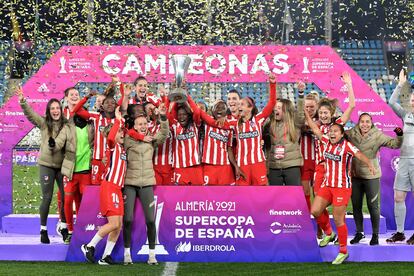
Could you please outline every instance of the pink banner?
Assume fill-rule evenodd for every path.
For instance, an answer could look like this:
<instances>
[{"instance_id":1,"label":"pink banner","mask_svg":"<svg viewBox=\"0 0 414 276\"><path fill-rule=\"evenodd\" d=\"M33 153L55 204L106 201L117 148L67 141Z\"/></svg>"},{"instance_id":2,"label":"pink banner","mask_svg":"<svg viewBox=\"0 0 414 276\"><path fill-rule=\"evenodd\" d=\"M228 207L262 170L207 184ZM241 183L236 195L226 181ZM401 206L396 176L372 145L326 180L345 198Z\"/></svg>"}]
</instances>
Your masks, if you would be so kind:
<instances>
[{"instance_id":1,"label":"pink banner","mask_svg":"<svg viewBox=\"0 0 414 276\"><path fill-rule=\"evenodd\" d=\"M155 222L157 229L155 252L159 261L222 262L316 262L321 260L316 234L310 219L303 193L302 187L280 187L276 186L262 187L194 187L160 186L155 189ZM106 221L99 213L99 187L89 186L84 195L67 256L66 261L85 261L80 246L89 241ZM144 216L140 202L137 198L132 229L131 254L134 262L147 260L149 250ZM123 262L123 242L121 233L112 256L118 262ZM100 258L106 243L102 241L96 249L96 257Z\"/></svg>"},{"instance_id":2,"label":"pink banner","mask_svg":"<svg viewBox=\"0 0 414 276\"><path fill-rule=\"evenodd\" d=\"M188 82L267 82L267 72L275 72L279 82L295 82L299 80L309 83L314 83L331 98L339 98L339 105L343 111L348 103L346 88L340 78L343 71L349 71L351 75L357 103L356 109L350 119L356 121L360 113L367 112L371 114L376 125L390 135L396 125L401 126L401 122L388 106L340 57L333 49L327 46L141 46L64 46L22 87L29 102L35 110L43 114L48 100L53 97L62 98L65 89L80 82L110 82L110 74L117 74L123 82L132 82L138 75L145 75L150 82L171 82L174 76L170 57L174 54L188 54L192 59L189 72L186 78ZM25 118L16 98L12 97L0 111L0 150L3 154L0 160L0 172L4 180L0 184L0 215L11 213L11 150L33 126ZM389 170L382 172L393 179L394 172ZM384 208L392 208L392 202L387 202ZM387 217L390 224L393 217ZM392 183L383 183L383 185L392 185ZM414 221L407 223L414 226Z\"/></svg>"}]
</instances>

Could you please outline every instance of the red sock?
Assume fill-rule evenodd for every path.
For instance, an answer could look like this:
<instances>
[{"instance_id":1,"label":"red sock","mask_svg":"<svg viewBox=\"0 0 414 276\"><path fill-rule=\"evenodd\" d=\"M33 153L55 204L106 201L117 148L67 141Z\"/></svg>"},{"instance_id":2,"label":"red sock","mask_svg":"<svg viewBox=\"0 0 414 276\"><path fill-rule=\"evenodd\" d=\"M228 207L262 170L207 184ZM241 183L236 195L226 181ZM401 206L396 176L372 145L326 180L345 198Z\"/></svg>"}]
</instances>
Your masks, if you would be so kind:
<instances>
[{"instance_id":1,"label":"red sock","mask_svg":"<svg viewBox=\"0 0 414 276\"><path fill-rule=\"evenodd\" d=\"M74 196L75 206L76 210L76 214L78 214L80 206L81 200L82 195L79 193L75 193Z\"/></svg>"},{"instance_id":2,"label":"red sock","mask_svg":"<svg viewBox=\"0 0 414 276\"><path fill-rule=\"evenodd\" d=\"M61 196L60 190L58 190L57 195L57 205L59 217L60 221L62 221L61 212L61 203L62 205Z\"/></svg>"},{"instance_id":3,"label":"red sock","mask_svg":"<svg viewBox=\"0 0 414 276\"><path fill-rule=\"evenodd\" d=\"M305 195L306 202L308 207L308 210L311 211L311 204L310 195Z\"/></svg>"},{"instance_id":4,"label":"red sock","mask_svg":"<svg viewBox=\"0 0 414 276\"><path fill-rule=\"evenodd\" d=\"M68 227L68 231L73 231L73 205L74 195L72 194L65 194L64 208L67 226Z\"/></svg>"},{"instance_id":5,"label":"red sock","mask_svg":"<svg viewBox=\"0 0 414 276\"><path fill-rule=\"evenodd\" d=\"M348 232L346 224L342 224L344 225L337 227L338 235L338 239L340 247L340 251L338 252L345 254L347 253L347 240Z\"/></svg>"},{"instance_id":6,"label":"red sock","mask_svg":"<svg viewBox=\"0 0 414 276\"><path fill-rule=\"evenodd\" d=\"M319 227L323 230L326 235L331 235L332 233L332 228L330 223L329 214L326 209L325 209L320 216L316 218L317 223Z\"/></svg>"}]
</instances>

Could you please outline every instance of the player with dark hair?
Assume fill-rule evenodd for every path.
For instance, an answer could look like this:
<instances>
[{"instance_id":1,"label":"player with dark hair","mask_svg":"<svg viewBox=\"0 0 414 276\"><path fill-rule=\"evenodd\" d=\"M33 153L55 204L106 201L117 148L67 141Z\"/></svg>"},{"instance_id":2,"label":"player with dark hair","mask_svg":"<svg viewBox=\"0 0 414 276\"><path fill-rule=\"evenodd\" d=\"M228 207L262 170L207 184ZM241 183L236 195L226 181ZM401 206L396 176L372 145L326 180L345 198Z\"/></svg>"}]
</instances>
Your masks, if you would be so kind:
<instances>
[{"instance_id":1,"label":"player with dark hair","mask_svg":"<svg viewBox=\"0 0 414 276\"><path fill-rule=\"evenodd\" d=\"M154 214L155 212L153 187L156 183L153 160L154 150L160 145L164 144L169 132L168 122L166 115L166 108L162 102L159 107L160 121L160 129L153 134L149 132L147 120L144 116L137 117L134 121L134 127L128 131L125 141L125 148L127 155L127 168L124 188L123 192L125 203L124 226L123 236L124 238L124 264L132 264L131 251L131 239L132 225L134 218L134 214L136 198L139 198L144 212L147 231L147 236L149 244L149 255L148 264L158 264L155 255L156 230ZM149 142L141 141L142 135L153 135L153 139Z\"/></svg>"},{"instance_id":2,"label":"player with dark hair","mask_svg":"<svg viewBox=\"0 0 414 276\"><path fill-rule=\"evenodd\" d=\"M394 130L397 134L397 138L393 138L386 135L373 124L371 116L367 113L362 113L359 117L358 124L351 129L346 131L349 141L354 145L371 160L375 168L376 174L372 175L365 164L357 159L352 162L352 200L353 214L357 230L356 234L350 243L355 244L365 237L363 229L363 217L362 208L364 193L366 196L366 200L371 219L373 234L369 245L378 245L380 213L379 206L381 169L377 155L381 147L398 148L401 146L403 139L403 133L401 127Z\"/></svg>"},{"instance_id":3,"label":"player with dark hair","mask_svg":"<svg viewBox=\"0 0 414 276\"><path fill-rule=\"evenodd\" d=\"M345 222L345 217L347 205L352 193L351 170L351 163L354 156L366 165L371 174L375 175L375 169L370 160L353 145L344 138L344 128L342 124L334 123L329 127L329 136L324 134L305 110L305 115L309 126L322 144L323 146L321 153L324 159L325 165L325 176L322 184L315 198L311 208L312 215L318 220L319 218L329 205L333 205L333 214L336 227L338 232L339 250L338 256L331 264L340 264L349 257L347 249L347 241L348 231ZM327 225L327 220L319 220L322 229L326 229Z\"/></svg>"},{"instance_id":4,"label":"player with dark hair","mask_svg":"<svg viewBox=\"0 0 414 276\"><path fill-rule=\"evenodd\" d=\"M55 99L48 100L44 118L37 113L29 106L24 97L23 91L20 87L15 93L18 97L20 105L29 121L40 129L41 137L40 149L38 161L40 183L42 194L42 199L39 210L40 216L40 233L41 243L50 244L47 228L47 221L49 210L53 194L54 184L56 181L61 194L64 194L63 185L63 177L61 171L62 164L64 157L64 151L53 152L48 148L54 146L54 140L65 126L66 120L63 115L62 107L59 100ZM62 222L61 228L61 232L64 242L67 237L68 233L64 211L64 201L62 201L59 209Z\"/></svg>"},{"instance_id":5,"label":"player with dark hair","mask_svg":"<svg viewBox=\"0 0 414 276\"><path fill-rule=\"evenodd\" d=\"M253 99L249 97L243 98L240 102L240 116L237 121L231 120L227 120L223 123L222 121L216 121L207 114L202 112L202 119L209 125L225 129L233 129L237 141L236 152L236 158L237 162L236 173L236 185L267 185L268 183L264 152L262 148L262 134L264 122L272 112L276 102L276 76L270 73L269 78L270 83L269 100L263 111L259 113L257 108Z\"/></svg>"},{"instance_id":6,"label":"player with dark hair","mask_svg":"<svg viewBox=\"0 0 414 276\"><path fill-rule=\"evenodd\" d=\"M124 212L124 205L122 191L124 184L126 168L126 154L123 146L124 140L124 136L122 116L118 106L115 112L115 123L107 126L103 129L104 134L107 138L106 159L105 169L100 189L100 208L101 214L107 218L108 223L100 227L98 231L90 242L81 246L81 249L87 261L93 263L95 262L95 246L108 234L108 238L102 258L98 262L99 265L110 265L114 264L111 254L121 231Z\"/></svg>"},{"instance_id":7,"label":"player with dark hair","mask_svg":"<svg viewBox=\"0 0 414 276\"><path fill-rule=\"evenodd\" d=\"M315 122L319 127L320 131L325 135L329 133L330 128L334 123L342 125L345 125L349 119L355 106L355 98L352 86L352 80L350 74L347 72L343 72L342 80L345 84L348 90L349 104L342 116L338 118L334 118L336 108L333 104L332 100L325 98L321 99L318 104L318 108L317 112L319 121ZM325 179L325 162L323 154L324 146L320 140L316 140L315 148L316 152L316 164L314 178L314 193L317 195L320 188ZM332 230L329 219L329 214L327 210L324 210L317 220L318 226L322 229L326 236L320 241L319 246L322 247L326 246L331 242L335 242L336 235Z\"/></svg>"}]
</instances>

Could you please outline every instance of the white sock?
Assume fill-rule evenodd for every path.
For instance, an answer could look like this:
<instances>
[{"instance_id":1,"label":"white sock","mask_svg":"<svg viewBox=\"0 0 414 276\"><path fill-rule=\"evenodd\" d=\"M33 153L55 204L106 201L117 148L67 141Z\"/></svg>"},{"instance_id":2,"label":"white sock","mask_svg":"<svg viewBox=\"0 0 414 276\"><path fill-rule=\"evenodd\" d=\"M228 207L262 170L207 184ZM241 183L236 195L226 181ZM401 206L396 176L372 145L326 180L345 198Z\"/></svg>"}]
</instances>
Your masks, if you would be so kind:
<instances>
[{"instance_id":1,"label":"white sock","mask_svg":"<svg viewBox=\"0 0 414 276\"><path fill-rule=\"evenodd\" d=\"M96 245L104 238L100 236L99 237L98 233L96 233L92 240L89 242L87 246L90 247L96 247Z\"/></svg>"},{"instance_id":2,"label":"white sock","mask_svg":"<svg viewBox=\"0 0 414 276\"><path fill-rule=\"evenodd\" d=\"M67 223L65 223L61 222L60 224L60 228L65 229L63 228L67 228Z\"/></svg>"},{"instance_id":3,"label":"white sock","mask_svg":"<svg viewBox=\"0 0 414 276\"><path fill-rule=\"evenodd\" d=\"M116 243L117 242L114 242L107 240L106 246L103 254L102 258L104 258L109 255L111 255L113 249Z\"/></svg>"},{"instance_id":4,"label":"white sock","mask_svg":"<svg viewBox=\"0 0 414 276\"><path fill-rule=\"evenodd\" d=\"M155 256L155 249L149 249L149 255L151 255Z\"/></svg>"},{"instance_id":5,"label":"white sock","mask_svg":"<svg viewBox=\"0 0 414 276\"><path fill-rule=\"evenodd\" d=\"M43 230L47 230L47 226L45 226L41 225L40 229Z\"/></svg>"},{"instance_id":6,"label":"white sock","mask_svg":"<svg viewBox=\"0 0 414 276\"><path fill-rule=\"evenodd\" d=\"M130 248L124 248L124 256L129 255L130 256L131 255L130 250Z\"/></svg>"}]
</instances>

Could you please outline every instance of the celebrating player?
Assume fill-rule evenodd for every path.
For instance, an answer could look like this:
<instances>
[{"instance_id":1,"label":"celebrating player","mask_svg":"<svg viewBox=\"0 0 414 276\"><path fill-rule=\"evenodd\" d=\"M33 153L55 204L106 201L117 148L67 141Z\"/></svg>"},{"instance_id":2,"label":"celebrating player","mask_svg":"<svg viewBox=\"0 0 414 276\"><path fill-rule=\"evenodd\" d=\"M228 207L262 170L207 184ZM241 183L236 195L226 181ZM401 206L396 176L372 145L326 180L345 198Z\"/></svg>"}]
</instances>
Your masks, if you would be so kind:
<instances>
[{"instance_id":1,"label":"celebrating player","mask_svg":"<svg viewBox=\"0 0 414 276\"><path fill-rule=\"evenodd\" d=\"M111 254L118 238L122 227L122 220L124 213L124 203L121 189L124 185L126 166L126 154L123 147L124 137L122 116L118 106L115 112L115 123L107 125L103 132L107 138L106 161L105 169L102 182L100 188L100 208L101 214L107 218L108 223L101 227L90 242L81 246L81 249L88 262L95 263L95 246L108 234L108 238L102 258L97 263L101 265L109 265L113 264Z\"/></svg>"},{"instance_id":2,"label":"celebrating player","mask_svg":"<svg viewBox=\"0 0 414 276\"><path fill-rule=\"evenodd\" d=\"M385 241L392 243L405 240L404 229L406 214L406 208L405 201L407 192L414 191L414 110L414 90L412 92L410 97L411 111L406 111L398 102L398 100L402 87L407 80L404 70L401 70L399 76L399 82L390 98L389 103L394 112L403 120L404 126L404 137L400 152L400 157L397 171L394 183L394 211L397 228L397 232ZM414 234L407 240L407 244L414 245ZM414 84L412 84L412 91L414 89Z\"/></svg>"},{"instance_id":3,"label":"celebrating player","mask_svg":"<svg viewBox=\"0 0 414 276\"><path fill-rule=\"evenodd\" d=\"M304 162L301 168L301 180L304 191L305 197L309 211L311 210L311 202L310 198L311 192L311 188L315 171L315 145L316 141L314 140L313 135L306 123L302 128L301 139L301 151ZM304 106L305 108L312 118L315 118L317 109L318 99L315 95L311 93L305 96Z\"/></svg>"},{"instance_id":4,"label":"celebrating player","mask_svg":"<svg viewBox=\"0 0 414 276\"><path fill-rule=\"evenodd\" d=\"M318 115L319 121L317 123L322 134L328 134L330 128L334 123L343 125L348 121L355 106L355 98L352 86L352 80L348 72L343 72L342 79L345 84L348 91L349 105L341 117L337 119L333 118L336 109L331 100L325 98L320 100L318 106ZM316 152L316 163L314 179L314 191L316 195L325 179L325 162L323 154L324 148L324 144L318 139L315 146ZM320 242L318 246L323 247L334 241L337 235L332 230L329 220L329 213L325 209L317 221L319 227L323 230L326 235ZM323 224L324 228L319 222L320 221L328 222Z\"/></svg>"},{"instance_id":5,"label":"celebrating player","mask_svg":"<svg viewBox=\"0 0 414 276\"><path fill-rule=\"evenodd\" d=\"M230 164L231 163L235 166L237 166L234 156L232 148L233 137L231 129L221 129L204 123L204 130L205 134L204 136L202 156L203 169L204 185L235 185L235 179L233 169ZM212 107L213 120L225 120L227 107L224 101L218 100ZM199 108L195 102L189 96L188 98L191 108L195 109Z\"/></svg>"},{"instance_id":6,"label":"celebrating player","mask_svg":"<svg viewBox=\"0 0 414 276\"><path fill-rule=\"evenodd\" d=\"M214 120L207 114L203 112L201 114L204 121L209 125L225 129L233 129L237 141L236 152L237 165L236 172L236 185L267 185L268 183L266 172L265 156L262 147L262 129L265 121L272 112L276 102L276 78L274 74L270 74L269 77L270 84L269 101L262 111L259 114L253 99L248 97L242 99L240 105L240 118L236 121L228 121L223 122Z\"/></svg>"},{"instance_id":7,"label":"celebrating player","mask_svg":"<svg viewBox=\"0 0 414 276\"><path fill-rule=\"evenodd\" d=\"M341 124L335 123L330 126L329 132L329 136L324 134L312 119L309 114L305 111L307 122L309 126L320 141L324 146L321 154L325 161L325 175L324 180L316 196L312 205L311 212L321 225L322 229L326 229L329 218L320 217L323 212L329 205L333 204L333 214L336 227L338 231L338 239L340 248L338 256L331 264L340 264L347 259L349 255L347 251L347 238L348 234L347 227L345 223L345 217L347 205L352 193L352 186L350 173L352 158L354 156L366 165L371 174L375 176L375 169L370 160L353 145L344 138L344 129Z\"/></svg>"},{"instance_id":8,"label":"celebrating player","mask_svg":"<svg viewBox=\"0 0 414 276\"><path fill-rule=\"evenodd\" d=\"M299 81L298 86L299 94L296 111L293 104L290 100L284 99L279 99L273 110L273 112L270 116L264 127L264 137L267 159L269 185L278 185L297 186L301 185L301 173L300 168L303 164L303 160L300 149L300 142L299 144L301 129L305 122L303 103L305 84Z\"/></svg>"},{"instance_id":9,"label":"celebrating player","mask_svg":"<svg viewBox=\"0 0 414 276\"><path fill-rule=\"evenodd\" d=\"M150 135L147 125L147 119L143 116L137 117L133 128L129 130L125 140L125 148L127 155L127 167L125 185L123 192L125 201L124 230L123 234L124 240L124 264L132 264L131 251L130 253L131 241L131 234L136 198L139 198L144 212L146 224L149 246L149 255L148 264L158 264L155 255L156 229L154 218L154 198L153 185L156 185L154 174L154 170L152 160L154 149L163 144L168 136L169 129L166 114L166 109L164 104L160 104L159 110L160 116L160 129L156 133L150 142L141 141L141 135Z\"/></svg>"},{"instance_id":10,"label":"celebrating player","mask_svg":"<svg viewBox=\"0 0 414 276\"><path fill-rule=\"evenodd\" d=\"M22 88L19 88L15 91L25 115L31 123L40 128L41 136L41 145L38 159L40 183L42 192L42 199L39 211L40 215L40 233L41 243L49 244L50 242L47 230L47 220L52 199L55 180L62 195L64 194L63 185L63 177L61 171L62 164L64 157L64 152L61 151L57 152L50 151L49 146L54 146L54 139L60 132L65 127L66 121L62 114L62 107L58 99L52 99L48 101L44 118L38 114L28 105L24 96ZM60 216L62 220L61 229L61 233L64 241L66 240L68 233L64 211L63 200L60 206Z\"/></svg>"},{"instance_id":11,"label":"celebrating player","mask_svg":"<svg viewBox=\"0 0 414 276\"><path fill-rule=\"evenodd\" d=\"M379 225L380 218L379 201L380 185L381 169L379 165L379 161L377 155L381 147L395 148L399 148L403 141L402 137L403 133L399 127L394 130L397 134L397 138L393 138L385 135L382 131L378 130L373 123L371 116L367 113L362 113L359 117L358 124L350 130L346 131L349 141L371 160L375 168L376 174L372 175L369 171L367 166L357 159L352 162L352 198L353 214L357 230L355 237L349 242L352 244L359 243L360 240L364 238L362 206L364 193L366 196L366 200L371 219L373 234L369 245L378 245Z\"/></svg>"}]
</instances>

